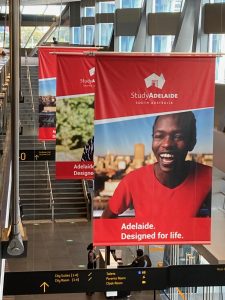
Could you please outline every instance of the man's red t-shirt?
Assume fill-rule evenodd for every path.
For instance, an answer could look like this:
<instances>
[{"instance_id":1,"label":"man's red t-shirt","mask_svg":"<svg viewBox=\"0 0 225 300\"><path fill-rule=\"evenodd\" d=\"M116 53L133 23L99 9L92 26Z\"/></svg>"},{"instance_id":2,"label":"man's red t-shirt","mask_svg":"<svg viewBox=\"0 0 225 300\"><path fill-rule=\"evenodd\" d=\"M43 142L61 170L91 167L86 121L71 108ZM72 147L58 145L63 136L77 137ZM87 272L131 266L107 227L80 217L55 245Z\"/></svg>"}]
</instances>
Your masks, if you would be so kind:
<instances>
[{"instance_id":1,"label":"man's red t-shirt","mask_svg":"<svg viewBox=\"0 0 225 300\"><path fill-rule=\"evenodd\" d=\"M210 194L212 182L212 168L208 166L193 162L190 162L189 174L185 180L178 186L174 188L168 188L160 183L155 176L154 171L154 165L145 166L130 173L123 178L109 201L109 209L115 214L120 214L130 207L134 206L135 213L135 217L140 219L153 218L167 219L178 218L185 218L196 217L199 210L208 194Z\"/></svg>"}]
</instances>

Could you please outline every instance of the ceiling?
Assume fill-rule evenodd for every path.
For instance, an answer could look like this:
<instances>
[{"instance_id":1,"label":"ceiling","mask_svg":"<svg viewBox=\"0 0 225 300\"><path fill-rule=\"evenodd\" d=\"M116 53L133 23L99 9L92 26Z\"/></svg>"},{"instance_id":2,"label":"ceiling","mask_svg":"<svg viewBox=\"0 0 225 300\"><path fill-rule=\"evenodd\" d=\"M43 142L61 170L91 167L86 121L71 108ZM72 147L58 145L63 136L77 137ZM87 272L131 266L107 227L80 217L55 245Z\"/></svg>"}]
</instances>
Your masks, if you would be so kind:
<instances>
[{"instance_id":1,"label":"ceiling","mask_svg":"<svg viewBox=\"0 0 225 300\"><path fill-rule=\"evenodd\" d=\"M20 0L20 4L23 5L37 5L58 4L65 4L69 2L76 2L81 0ZM5 5L6 1L7 0L0 0L0 5Z\"/></svg>"}]
</instances>

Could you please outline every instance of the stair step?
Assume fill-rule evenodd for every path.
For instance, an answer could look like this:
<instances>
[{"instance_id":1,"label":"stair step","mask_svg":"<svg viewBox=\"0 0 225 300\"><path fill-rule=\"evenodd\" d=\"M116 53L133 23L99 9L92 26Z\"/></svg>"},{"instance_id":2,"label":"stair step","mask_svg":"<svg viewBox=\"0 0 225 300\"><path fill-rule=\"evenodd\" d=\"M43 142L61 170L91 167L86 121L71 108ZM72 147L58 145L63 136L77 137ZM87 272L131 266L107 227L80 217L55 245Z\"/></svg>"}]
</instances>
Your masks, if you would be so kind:
<instances>
[{"instance_id":1,"label":"stair step","mask_svg":"<svg viewBox=\"0 0 225 300\"><path fill-rule=\"evenodd\" d=\"M49 204L50 203L50 199L49 197L47 198L22 198L20 196L20 201L21 205L27 205L32 204L30 205L41 203L45 204Z\"/></svg>"},{"instance_id":2,"label":"stair step","mask_svg":"<svg viewBox=\"0 0 225 300\"><path fill-rule=\"evenodd\" d=\"M38 220L50 220L52 216L53 215L49 212L50 213L40 214L30 214L25 216L24 215L22 219L25 221ZM54 217L56 219L67 219L82 218L86 218L86 214L84 213L74 213L75 212L71 213L63 214L59 213L55 214Z\"/></svg>"},{"instance_id":3,"label":"stair step","mask_svg":"<svg viewBox=\"0 0 225 300\"><path fill-rule=\"evenodd\" d=\"M50 197L50 191L46 192L46 191L41 194L37 192L29 193L27 194L20 191L20 200L23 201L47 201L45 200L49 201Z\"/></svg>"}]
</instances>

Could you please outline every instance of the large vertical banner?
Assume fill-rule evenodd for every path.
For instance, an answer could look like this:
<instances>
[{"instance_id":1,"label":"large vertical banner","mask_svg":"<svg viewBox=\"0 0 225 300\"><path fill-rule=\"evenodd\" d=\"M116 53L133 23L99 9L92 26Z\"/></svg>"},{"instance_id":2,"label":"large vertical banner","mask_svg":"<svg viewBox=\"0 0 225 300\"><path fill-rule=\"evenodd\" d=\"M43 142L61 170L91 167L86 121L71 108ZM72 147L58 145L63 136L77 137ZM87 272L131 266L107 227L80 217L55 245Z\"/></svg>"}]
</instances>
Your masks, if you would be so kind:
<instances>
[{"instance_id":1,"label":"large vertical banner","mask_svg":"<svg viewBox=\"0 0 225 300\"><path fill-rule=\"evenodd\" d=\"M94 103L95 81L95 57L79 53L72 54L57 54L57 106L56 118L57 122L56 133L56 179L93 179L94 174L93 155L94 140L93 136L94 122Z\"/></svg>"},{"instance_id":2,"label":"large vertical banner","mask_svg":"<svg viewBox=\"0 0 225 300\"><path fill-rule=\"evenodd\" d=\"M51 141L56 139L56 72L57 74L56 56L52 53L57 52L67 53L74 52L95 51L99 48L93 47L58 47L39 47L38 53L39 57L39 130L38 134L39 140Z\"/></svg>"},{"instance_id":3,"label":"large vertical banner","mask_svg":"<svg viewBox=\"0 0 225 300\"><path fill-rule=\"evenodd\" d=\"M94 245L171 244L187 244L210 243L213 142L214 88L215 58L211 56L176 56L120 54L105 55L96 56L95 133L95 195L93 203L94 231Z\"/></svg>"}]
</instances>

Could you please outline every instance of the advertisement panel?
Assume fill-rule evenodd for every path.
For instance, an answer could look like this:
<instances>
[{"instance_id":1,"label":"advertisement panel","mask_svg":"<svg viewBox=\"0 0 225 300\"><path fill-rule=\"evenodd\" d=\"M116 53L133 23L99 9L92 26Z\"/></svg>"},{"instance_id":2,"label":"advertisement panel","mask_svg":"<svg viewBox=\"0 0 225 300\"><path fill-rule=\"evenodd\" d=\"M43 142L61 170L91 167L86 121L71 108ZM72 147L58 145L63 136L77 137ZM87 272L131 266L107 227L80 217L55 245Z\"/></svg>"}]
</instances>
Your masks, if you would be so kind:
<instances>
[{"instance_id":1,"label":"advertisement panel","mask_svg":"<svg viewBox=\"0 0 225 300\"><path fill-rule=\"evenodd\" d=\"M38 51L39 61L39 130L38 134L39 140L51 141L56 139L56 76L57 70L56 59L56 55L52 54L55 52L63 52L61 53L76 52L95 51L99 48L93 47L67 47L53 46L47 47L39 47Z\"/></svg>"},{"instance_id":2,"label":"advertisement panel","mask_svg":"<svg viewBox=\"0 0 225 300\"><path fill-rule=\"evenodd\" d=\"M57 54L57 82L56 129L56 179L93 179L94 174L93 170L93 160L94 140L93 136L94 110L95 73L95 57L87 55L75 53L73 54Z\"/></svg>"},{"instance_id":3,"label":"advertisement panel","mask_svg":"<svg viewBox=\"0 0 225 300\"><path fill-rule=\"evenodd\" d=\"M210 243L213 142L214 90L215 59L213 56L177 56L122 54L109 55L105 54L96 56L95 134L95 196L93 202L94 245L101 245L170 244L187 244Z\"/></svg>"}]
</instances>

